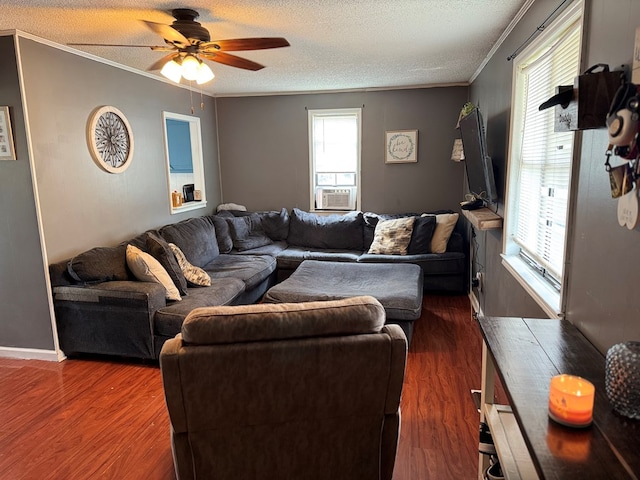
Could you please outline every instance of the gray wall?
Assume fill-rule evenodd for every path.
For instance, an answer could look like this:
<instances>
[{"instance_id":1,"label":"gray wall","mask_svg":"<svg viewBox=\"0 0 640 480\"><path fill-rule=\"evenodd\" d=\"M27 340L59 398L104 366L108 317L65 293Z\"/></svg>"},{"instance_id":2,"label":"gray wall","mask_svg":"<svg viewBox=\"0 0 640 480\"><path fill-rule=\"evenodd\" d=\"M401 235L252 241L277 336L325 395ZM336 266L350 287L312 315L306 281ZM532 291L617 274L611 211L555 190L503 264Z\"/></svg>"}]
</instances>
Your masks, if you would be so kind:
<instances>
[{"instance_id":1,"label":"gray wall","mask_svg":"<svg viewBox=\"0 0 640 480\"><path fill-rule=\"evenodd\" d=\"M309 193L310 185L307 109L364 107L362 111L362 152L361 167L362 203L359 210L390 213L442 209L457 209L462 198L463 165L450 160L453 141L457 134L455 127L460 109L467 100L468 87L438 88L365 92L229 98L217 98L220 157L224 201L242 204L251 209L309 208ZM384 136L385 130L418 129L418 162L410 164L384 164Z\"/></svg>"},{"instance_id":2,"label":"gray wall","mask_svg":"<svg viewBox=\"0 0 640 480\"><path fill-rule=\"evenodd\" d=\"M632 301L640 278L640 261L635 253L640 240L640 231L629 231L617 224L617 201L611 199L607 175L603 168L607 139L606 129L584 131L578 177L577 204L570 243L572 254L568 268L567 319L577 326L603 353L614 343L640 339L640 307ZM557 0L537 0L472 85L470 99L480 106L486 121L489 150L498 174L496 179L500 189L500 213L503 208L511 92L512 64L505 60L557 6ZM631 64L636 27L640 24L640 3L626 0L593 0L588 3L587 52L584 70L595 63L607 63L613 67L622 64ZM545 317L543 313L500 263L502 231L479 233L478 252L485 269L485 287L479 298L486 315Z\"/></svg>"},{"instance_id":3,"label":"gray wall","mask_svg":"<svg viewBox=\"0 0 640 480\"><path fill-rule=\"evenodd\" d=\"M102 245L113 245L147 229L211 212L221 200L216 135L215 104L212 98L204 97L205 109L200 111L200 96L194 93L195 113L201 120L208 207L176 215L170 215L162 123L162 110L191 115L191 96L187 90L70 53L23 37L19 39L28 126L26 128L20 101L20 91L15 60L11 61L12 37L0 37L0 51L3 61L0 77L0 104L13 106L19 157L18 162L0 162L0 219L0 276L0 347L19 347L51 350L54 344L48 305L49 299L40 242L44 243L46 264L63 260L89 248ZM90 156L86 140L86 125L92 110L101 105L112 105L120 109L128 119L134 134L135 150L131 165L123 174L109 174L98 167ZM43 235L39 236L31 174L35 176ZM30 170L26 136L26 131L30 133L34 171Z\"/></svg>"},{"instance_id":4,"label":"gray wall","mask_svg":"<svg viewBox=\"0 0 640 480\"><path fill-rule=\"evenodd\" d=\"M49 263L62 260L93 246L115 244L147 229L210 212L219 202L220 198L216 142L215 105L212 98L204 96L205 110L199 110L200 96L194 94L195 115L201 117L208 208L170 216L162 123L162 110L190 115L191 99L187 90L44 45L34 41L21 39L21 51L27 104L46 247ZM128 120L133 131L135 147L131 166L123 174L110 174L97 166L90 155L86 139L86 125L92 110L103 105L111 105L121 110Z\"/></svg>"},{"instance_id":5,"label":"gray wall","mask_svg":"<svg viewBox=\"0 0 640 480\"><path fill-rule=\"evenodd\" d=\"M28 152L23 109L21 99L13 36L0 37L0 56L2 63L0 70L0 105L9 106L17 161L0 161L0 346L9 347L54 350L54 345L45 278L45 266L43 261Z\"/></svg>"}]
</instances>

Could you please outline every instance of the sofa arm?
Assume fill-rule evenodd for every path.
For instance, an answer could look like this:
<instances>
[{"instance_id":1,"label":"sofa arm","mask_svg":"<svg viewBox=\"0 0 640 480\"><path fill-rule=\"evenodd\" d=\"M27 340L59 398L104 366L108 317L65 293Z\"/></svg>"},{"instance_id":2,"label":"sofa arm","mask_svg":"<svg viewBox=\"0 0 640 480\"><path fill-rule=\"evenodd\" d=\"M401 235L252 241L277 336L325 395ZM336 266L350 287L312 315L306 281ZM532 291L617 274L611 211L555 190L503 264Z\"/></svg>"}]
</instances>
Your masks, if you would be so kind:
<instances>
[{"instance_id":1,"label":"sofa arm","mask_svg":"<svg viewBox=\"0 0 640 480\"><path fill-rule=\"evenodd\" d=\"M93 302L97 302L108 298L136 301L146 303L153 303L165 305L165 289L159 284L149 282L129 281L109 281L90 285L70 285L53 287L54 299Z\"/></svg>"},{"instance_id":2,"label":"sofa arm","mask_svg":"<svg viewBox=\"0 0 640 480\"><path fill-rule=\"evenodd\" d=\"M165 290L160 284L131 281L111 281L87 286L60 286L53 289L54 306L60 347L67 355L75 353L87 353L113 355L140 358L157 358L158 352L154 352L153 318L156 311L166 305Z\"/></svg>"}]
</instances>

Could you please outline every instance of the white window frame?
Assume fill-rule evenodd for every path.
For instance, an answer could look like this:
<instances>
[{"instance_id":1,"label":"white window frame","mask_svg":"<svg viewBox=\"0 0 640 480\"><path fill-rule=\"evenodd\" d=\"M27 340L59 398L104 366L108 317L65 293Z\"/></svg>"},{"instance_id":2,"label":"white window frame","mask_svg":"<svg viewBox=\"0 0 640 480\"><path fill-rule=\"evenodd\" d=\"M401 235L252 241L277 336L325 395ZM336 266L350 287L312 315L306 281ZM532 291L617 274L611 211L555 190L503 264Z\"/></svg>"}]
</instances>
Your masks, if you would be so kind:
<instances>
[{"instance_id":1,"label":"white window frame","mask_svg":"<svg viewBox=\"0 0 640 480\"><path fill-rule=\"evenodd\" d=\"M172 215L202 208L207 207L204 168L203 151L201 133L201 127L200 118L198 117L163 111L163 119L164 141L168 190L167 201ZM172 171L171 167L169 143L169 132L167 126L167 120L175 120L189 124L189 126L193 173L176 173ZM178 207L174 207L171 198L172 192L176 191L182 193L183 184L193 183L196 190L201 192L201 201L188 202Z\"/></svg>"},{"instance_id":2,"label":"white window frame","mask_svg":"<svg viewBox=\"0 0 640 480\"><path fill-rule=\"evenodd\" d=\"M566 290L567 278L566 272L570 254L569 250L573 210L577 188L577 171L580 154L581 134L576 131L573 136L572 162L569 183L565 237L563 248L563 270L560 280L559 290L546 280L519 255L520 249L512 237L517 225L517 215L518 209L515 184L518 180L519 169L516 158L522 143L521 117L522 113L517 100L524 90L522 77L519 73L520 67L539 51L541 47L562 35L567 28L576 21L580 22L579 71L582 71L583 42L585 29L584 0L579 0L570 6L549 26L544 30L540 36L518 55L514 61L513 69L512 108L511 113L504 223L502 261L505 267L550 318L563 318L565 309L564 294Z\"/></svg>"},{"instance_id":3,"label":"white window frame","mask_svg":"<svg viewBox=\"0 0 640 480\"><path fill-rule=\"evenodd\" d=\"M356 201L355 210L359 210L361 203L361 160L362 138L362 108L342 108L338 109L308 109L308 131L309 151L310 173L310 206L309 211L316 211L316 173L313 140L314 136L313 127L313 119L317 116L331 116L352 115L356 115L357 131L357 161L355 185L356 193ZM337 211L333 211L329 213L337 213Z\"/></svg>"}]
</instances>

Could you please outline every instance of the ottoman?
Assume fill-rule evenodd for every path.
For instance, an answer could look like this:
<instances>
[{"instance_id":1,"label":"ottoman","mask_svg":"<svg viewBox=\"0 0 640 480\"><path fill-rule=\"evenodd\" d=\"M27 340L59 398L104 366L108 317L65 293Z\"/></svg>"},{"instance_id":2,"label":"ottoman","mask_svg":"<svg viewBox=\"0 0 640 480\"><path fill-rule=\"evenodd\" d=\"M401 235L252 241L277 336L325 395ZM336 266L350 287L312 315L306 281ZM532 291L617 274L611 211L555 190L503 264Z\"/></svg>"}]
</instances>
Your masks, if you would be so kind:
<instances>
[{"instance_id":1,"label":"ottoman","mask_svg":"<svg viewBox=\"0 0 640 480\"><path fill-rule=\"evenodd\" d=\"M370 295L377 299L386 310L387 323L399 324L404 331L409 345L413 330L413 323L421 314L423 287L423 276L420 266L414 264L337 262L305 260L286 280L268 290L262 300L271 303L291 303L324 300L333 300L362 295Z\"/></svg>"}]
</instances>

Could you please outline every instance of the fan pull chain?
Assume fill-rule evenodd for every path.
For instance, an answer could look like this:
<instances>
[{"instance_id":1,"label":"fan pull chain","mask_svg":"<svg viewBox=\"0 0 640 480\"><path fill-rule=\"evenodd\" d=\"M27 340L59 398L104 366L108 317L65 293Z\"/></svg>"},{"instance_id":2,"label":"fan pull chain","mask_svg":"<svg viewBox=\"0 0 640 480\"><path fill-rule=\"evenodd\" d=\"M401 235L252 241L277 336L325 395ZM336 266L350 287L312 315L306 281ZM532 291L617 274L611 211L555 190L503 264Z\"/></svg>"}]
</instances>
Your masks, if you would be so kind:
<instances>
[{"instance_id":1,"label":"fan pull chain","mask_svg":"<svg viewBox=\"0 0 640 480\"><path fill-rule=\"evenodd\" d=\"M191 112L192 116L194 114L193 97L193 92L191 86L192 86L192 82L190 80L189 82L190 90L189 88L190 94L191 108Z\"/></svg>"}]
</instances>

